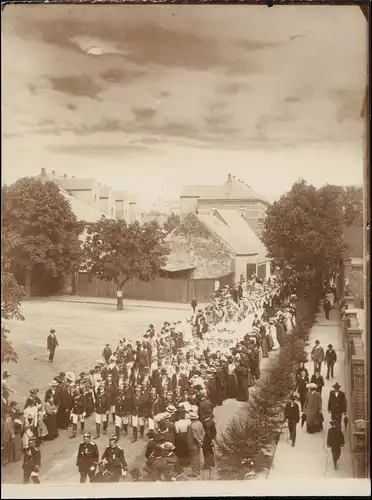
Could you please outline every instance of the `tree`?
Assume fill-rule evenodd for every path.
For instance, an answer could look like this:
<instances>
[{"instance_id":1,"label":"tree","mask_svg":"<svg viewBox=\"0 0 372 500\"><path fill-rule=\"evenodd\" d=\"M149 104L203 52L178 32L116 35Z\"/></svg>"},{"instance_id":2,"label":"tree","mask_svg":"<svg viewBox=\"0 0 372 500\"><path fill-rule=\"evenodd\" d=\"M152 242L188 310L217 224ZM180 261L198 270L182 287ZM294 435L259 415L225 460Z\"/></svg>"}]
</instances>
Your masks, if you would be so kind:
<instances>
[{"instance_id":1,"label":"tree","mask_svg":"<svg viewBox=\"0 0 372 500\"><path fill-rule=\"evenodd\" d=\"M164 229L168 234L174 230L180 223L180 217L179 215L172 212L168 217L167 221L164 224Z\"/></svg>"},{"instance_id":2,"label":"tree","mask_svg":"<svg viewBox=\"0 0 372 500\"><path fill-rule=\"evenodd\" d=\"M303 298L308 292L317 293L321 288L338 269L344 248L343 237L343 228L344 220L342 211L340 207L340 191L333 186L325 186L319 189L307 184L303 179L294 184L291 190L268 208L264 223L264 229L262 239L268 251L269 256L273 258L275 264L281 269L282 283L289 293L296 292L298 297Z\"/></svg>"},{"instance_id":3,"label":"tree","mask_svg":"<svg viewBox=\"0 0 372 500\"><path fill-rule=\"evenodd\" d=\"M52 182L44 183L37 179L31 178L22 178L11 185L2 188L2 198L3 254L8 267L16 277L20 277L19 281L24 280L26 296L31 296L31 277L33 272L43 275L46 281L50 278L64 275L72 272L80 262L81 254L81 247L79 236L83 229L83 223L78 222L68 202L61 194L57 185Z\"/></svg>"},{"instance_id":4,"label":"tree","mask_svg":"<svg viewBox=\"0 0 372 500\"><path fill-rule=\"evenodd\" d=\"M17 362L18 357L12 346L12 345L8 338L9 330L3 320L16 319L23 321L25 319L20 312L20 304L25 290L17 282L14 276L3 268L1 279L1 362Z\"/></svg>"},{"instance_id":5,"label":"tree","mask_svg":"<svg viewBox=\"0 0 372 500\"><path fill-rule=\"evenodd\" d=\"M109 220L103 219L87 227L87 235L84 245L85 262L83 266L91 280L94 276L107 281L112 281L116 284L118 295L118 309L122 309L122 293L125 283L133 278L137 278L141 281L149 282L157 276L161 268L166 262L166 257L169 253L169 249L165 241L165 233L154 220L141 226L137 221L129 225L123 220Z\"/></svg>"}]
</instances>

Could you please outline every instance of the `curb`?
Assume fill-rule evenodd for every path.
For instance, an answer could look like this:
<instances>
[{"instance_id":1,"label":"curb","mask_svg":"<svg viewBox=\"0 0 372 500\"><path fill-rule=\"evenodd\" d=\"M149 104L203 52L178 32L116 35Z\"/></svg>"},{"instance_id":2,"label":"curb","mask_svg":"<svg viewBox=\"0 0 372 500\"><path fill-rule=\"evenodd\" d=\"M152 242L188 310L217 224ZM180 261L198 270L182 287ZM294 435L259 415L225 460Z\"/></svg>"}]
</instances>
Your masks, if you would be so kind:
<instances>
[{"instance_id":1,"label":"curb","mask_svg":"<svg viewBox=\"0 0 372 500\"><path fill-rule=\"evenodd\" d=\"M80 300L58 299L48 298L46 299L37 299L40 300L48 300L58 302L70 303L81 304L93 304L111 306L115 306L116 308L116 303L111 303L98 301L86 300ZM178 306L170 306L160 305L161 303L158 305L150 305L140 304L128 305L131 307L154 308L170 309L174 310L187 311L186 307L183 308ZM124 311L125 309L125 303L124 305Z\"/></svg>"}]
</instances>

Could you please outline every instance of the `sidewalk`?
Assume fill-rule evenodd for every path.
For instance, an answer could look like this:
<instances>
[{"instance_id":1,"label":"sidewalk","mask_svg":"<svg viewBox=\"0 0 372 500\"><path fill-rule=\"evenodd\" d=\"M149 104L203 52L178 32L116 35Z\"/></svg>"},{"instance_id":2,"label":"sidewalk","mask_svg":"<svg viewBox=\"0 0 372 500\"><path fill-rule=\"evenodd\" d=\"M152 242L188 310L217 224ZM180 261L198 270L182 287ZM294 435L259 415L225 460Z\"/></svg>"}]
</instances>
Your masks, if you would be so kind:
<instances>
[{"instance_id":1,"label":"sidewalk","mask_svg":"<svg viewBox=\"0 0 372 500\"><path fill-rule=\"evenodd\" d=\"M297 427L297 438L295 448L291 447L287 429L283 432L277 445L272 468L267 479L272 480L285 479L292 480L306 477L307 481L314 479L323 479L338 478L347 479L352 478L352 460L349 441L342 425L342 427L346 441L338 465L338 469L334 471L331 453L326 444L330 418L327 409L329 393L336 380L341 386L341 390L344 390L345 379L344 374L344 353L342 345L342 337L338 310L332 310L329 322L325 318L322 311L317 314L316 321L310 332L310 340L307 351L311 350L315 340L319 340L322 346L326 350L328 344L332 344L336 351L338 360L335 366L335 378L328 381L325 377L326 369L323 363L322 368L322 374L325 379L325 385L322 392L322 397L324 421L324 430L320 433L308 434L306 430L306 423L302 429L300 423ZM313 373L312 363L307 363L310 379Z\"/></svg>"},{"instance_id":2,"label":"sidewalk","mask_svg":"<svg viewBox=\"0 0 372 500\"><path fill-rule=\"evenodd\" d=\"M116 306L117 302L117 298L97 297L80 296L64 295L59 296L54 296L43 298L34 298L29 301L53 301L69 303L96 304L112 306ZM124 307L137 307L158 308L180 310L188 310L192 311L190 304L174 302L151 301L145 300L124 299L123 302ZM209 304L205 303L200 303L197 307L204 308Z\"/></svg>"}]
</instances>

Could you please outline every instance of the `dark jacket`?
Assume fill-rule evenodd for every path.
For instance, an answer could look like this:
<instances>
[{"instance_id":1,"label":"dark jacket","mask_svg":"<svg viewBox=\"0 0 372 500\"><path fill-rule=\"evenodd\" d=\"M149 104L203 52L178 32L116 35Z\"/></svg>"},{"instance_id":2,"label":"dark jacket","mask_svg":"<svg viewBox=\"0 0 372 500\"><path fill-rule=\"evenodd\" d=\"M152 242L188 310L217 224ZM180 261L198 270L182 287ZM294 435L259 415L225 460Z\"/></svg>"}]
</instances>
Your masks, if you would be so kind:
<instances>
[{"instance_id":1,"label":"dark jacket","mask_svg":"<svg viewBox=\"0 0 372 500\"><path fill-rule=\"evenodd\" d=\"M58 345L58 341L55 335L49 334L47 338L47 350L55 349L59 344Z\"/></svg>"},{"instance_id":2,"label":"dark jacket","mask_svg":"<svg viewBox=\"0 0 372 500\"><path fill-rule=\"evenodd\" d=\"M25 471L30 472L38 472L39 469L41 465L41 455L40 450L39 448L35 446L36 447L29 447L24 450L24 458L22 467Z\"/></svg>"},{"instance_id":3,"label":"dark jacket","mask_svg":"<svg viewBox=\"0 0 372 500\"><path fill-rule=\"evenodd\" d=\"M333 348L331 349L328 348L326 351L325 356L325 360L328 365L335 363L337 360L337 355L334 349Z\"/></svg>"},{"instance_id":4,"label":"dark jacket","mask_svg":"<svg viewBox=\"0 0 372 500\"><path fill-rule=\"evenodd\" d=\"M311 378L311 383L315 383L318 386L317 391L320 392L321 392L321 390L324 385L324 379L322 375L320 375L317 377L314 373Z\"/></svg>"},{"instance_id":5,"label":"dark jacket","mask_svg":"<svg viewBox=\"0 0 372 500\"><path fill-rule=\"evenodd\" d=\"M127 465L124 454L124 450L119 446L116 445L115 447L107 447L104 452L102 456L101 460L107 460L106 470L110 471L114 475L120 475L122 470L127 470Z\"/></svg>"},{"instance_id":6,"label":"dark jacket","mask_svg":"<svg viewBox=\"0 0 372 500\"><path fill-rule=\"evenodd\" d=\"M86 443L82 442L79 446L78 451L76 464L80 472L87 471L93 466L96 466L98 462L99 458L99 454L97 445L93 442Z\"/></svg>"},{"instance_id":7,"label":"dark jacket","mask_svg":"<svg viewBox=\"0 0 372 500\"><path fill-rule=\"evenodd\" d=\"M289 421L298 423L300 420L300 411L299 406L297 402L293 402L293 403L289 401L286 404L284 412L284 418Z\"/></svg>"},{"instance_id":8,"label":"dark jacket","mask_svg":"<svg viewBox=\"0 0 372 500\"><path fill-rule=\"evenodd\" d=\"M339 414L346 413L347 409L347 403L345 393L342 391L338 391L338 396L336 396L336 392L335 390L331 390L329 395L328 406L328 411L334 414Z\"/></svg>"},{"instance_id":9,"label":"dark jacket","mask_svg":"<svg viewBox=\"0 0 372 500\"><path fill-rule=\"evenodd\" d=\"M344 436L340 428L338 427L332 427L328 430L327 441L327 446L331 448L333 450L337 450L342 447L345 443Z\"/></svg>"},{"instance_id":10,"label":"dark jacket","mask_svg":"<svg viewBox=\"0 0 372 500\"><path fill-rule=\"evenodd\" d=\"M188 387L189 383L187 377L183 374L178 374L178 384L177 381L177 374L173 374L172 376L171 383L172 390L176 390L177 387L181 387L182 390L184 390Z\"/></svg>"}]
</instances>

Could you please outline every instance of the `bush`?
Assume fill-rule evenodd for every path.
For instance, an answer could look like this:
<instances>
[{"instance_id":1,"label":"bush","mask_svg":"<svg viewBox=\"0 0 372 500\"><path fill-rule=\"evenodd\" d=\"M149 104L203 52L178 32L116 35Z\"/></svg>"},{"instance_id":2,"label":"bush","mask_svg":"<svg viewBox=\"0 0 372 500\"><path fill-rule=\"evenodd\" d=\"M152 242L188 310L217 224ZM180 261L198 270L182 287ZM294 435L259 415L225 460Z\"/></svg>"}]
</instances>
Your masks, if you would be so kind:
<instances>
[{"instance_id":1,"label":"bush","mask_svg":"<svg viewBox=\"0 0 372 500\"><path fill-rule=\"evenodd\" d=\"M298 318L298 322L292 334L287 337L272 368L269 368L255 390L251 392L249 402L242 411L242 416L236 416L217 439L217 453L220 479L242 479L251 471L259 473L270 468L275 449L284 425L284 406L289 396L295 390L295 373L299 362L306 360L305 348L309 329L313 324L317 308L315 301L307 302L307 314Z\"/></svg>"}]
</instances>

